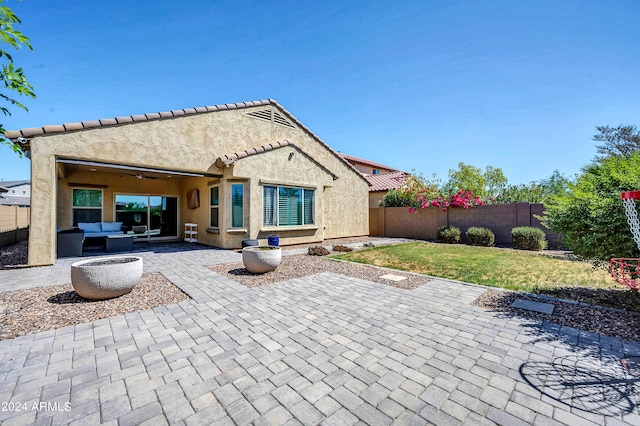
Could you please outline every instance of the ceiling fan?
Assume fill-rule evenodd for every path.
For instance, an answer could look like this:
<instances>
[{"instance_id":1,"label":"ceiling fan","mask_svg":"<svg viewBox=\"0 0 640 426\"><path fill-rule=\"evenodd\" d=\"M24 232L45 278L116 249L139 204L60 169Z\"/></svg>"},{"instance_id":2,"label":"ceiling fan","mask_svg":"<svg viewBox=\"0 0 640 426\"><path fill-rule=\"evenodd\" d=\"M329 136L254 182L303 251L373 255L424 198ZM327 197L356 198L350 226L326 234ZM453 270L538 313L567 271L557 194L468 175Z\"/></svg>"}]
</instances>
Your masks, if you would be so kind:
<instances>
[{"instance_id":1,"label":"ceiling fan","mask_svg":"<svg viewBox=\"0 0 640 426\"><path fill-rule=\"evenodd\" d=\"M140 171L135 174L136 175L131 175L129 176L133 176L137 179L148 179L155 180L160 179L162 178L151 176L145 175L143 172Z\"/></svg>"}]
</instances>

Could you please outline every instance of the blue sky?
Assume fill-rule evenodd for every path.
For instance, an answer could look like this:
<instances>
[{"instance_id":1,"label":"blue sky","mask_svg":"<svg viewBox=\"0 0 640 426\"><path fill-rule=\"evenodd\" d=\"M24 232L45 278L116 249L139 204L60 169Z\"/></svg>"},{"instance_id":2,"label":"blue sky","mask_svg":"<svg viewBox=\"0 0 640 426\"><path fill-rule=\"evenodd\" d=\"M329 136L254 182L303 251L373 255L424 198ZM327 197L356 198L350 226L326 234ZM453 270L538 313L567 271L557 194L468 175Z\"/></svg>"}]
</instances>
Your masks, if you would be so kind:
<instances>
[{"instance_id":1,"label":"blue sky","mask_svg":"<svg viewBox=\"0 0 640 426\"><path fill-rule=\"evenodd\" d=\"M596 154L592 139L597 125L640 124L640 3L634 0L436 1L351 1L347 2L255 1L114 1L104 2L13 0L3 2L22 18L21 30L30 38L35 52L20 51L13 58L23 67L39 98L25 101L30 112L16 110L2 121L8 130L190 107L273 98L338 151L406 170L438 175L445 180L449 169L461 162L481 167L501 167L512 184L547 178L556 169L571 177ZM2 146L0 150L0 179L29 179L29 163Z\"/></svg>"}]
</instances>

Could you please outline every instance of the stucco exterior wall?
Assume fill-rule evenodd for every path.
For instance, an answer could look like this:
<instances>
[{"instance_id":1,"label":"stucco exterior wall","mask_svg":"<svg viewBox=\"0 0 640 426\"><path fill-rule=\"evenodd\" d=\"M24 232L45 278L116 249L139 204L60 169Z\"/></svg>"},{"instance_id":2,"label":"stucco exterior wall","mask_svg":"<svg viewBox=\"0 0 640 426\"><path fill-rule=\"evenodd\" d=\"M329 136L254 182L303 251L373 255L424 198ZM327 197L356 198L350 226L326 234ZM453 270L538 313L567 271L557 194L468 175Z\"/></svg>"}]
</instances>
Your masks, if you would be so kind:
<instances>
[{"instance_id":1,"label":"stucco exterior wall","mask_svg":"<svg viewBox=\"0 0 640 426\"><path fill-rule=\"evenodd\" d=\"M382 167L375 167L352 161L351 164L358 170L362 173L369 174L374 174L374 170L379 170L377 171L381 174L387 173L395 171L393 170Z\"/></svg>"},{"instance_id":2,"label":"stucco exterior wall","mask_svg":"<svg viewBox=\"0 0 640 426\"><path fill-rule=\"evenodd\" d=\"M286 162L290 152L283 148L242 159L228 169L218 169L214 163L218 157L288 139L339 178L323 189L321 201L322 228L312 233L300 231L303 235L290 234L289 240L281 238L282 243L317 241L321 235L325 238L342 237L368 234L368 187L365 181L348 165L303 129L287 127L247 116L248 112L276 107L272 105L237 110L219 111L164 119L144 121L33 137L31 141L32 159L32 210L39 213L32 218L29 258L30 264L51 264L55 259L55 227L58 222L65 227L70 223L70 209L64 204L71 202L64 185L71 177L66 177L58 184L55 157L202 173L223 174L220 196L222 201L229 199L230 178L245 178L245 213L248 226L246 233L206 233L209 223L209 188L213 178L184 178L179 185L169 183L166 190L161 187L166 182L122 179L117 184L107 177L108 190L105 194L104 221L112 219L112 192L132 192L180 195L180 229L186 220L199 224L199 242L222 247L236 247L241 240L248 237L262 237L258 221L262 213L262 192L257 181L265 176L274 179L297 179L319 187L327 181L327 173L302 161L302 154L294 154L293 162ZM193 210L186 209L186 192L196 188L200 190L200 208ZM99 182L101 177L95 175L94 180ZM57 195L58 186L63 193ZM227 207L220 205L221 212Z\"/></svg>"},{"instance_id":3,"label":"stucco exterior wall","mask_svg":"<svg viewBox=\"0 0 640 426\"><path fill-rule=\"evenodd\" d=\"M387 192L388 191L376 191L372 192L369 192L369 207L372 208L376 208L380 206L380 203L383 199Z\"/></svg>"},{"instance_id":4,"label":"stucco exterior wall","mask_svg":"<svg viewBox=\"0 0 640 426\"><path fill-rule=\"evenodd\" d=\"M331 175L294 147L289 146L240 160L233 167L231 171L234 176L249 178L249 203L259 214L252 215L247 226L247 234L249 238L267 239L270 234L278 234L284 244L292 244L322 241L324 237L324 226L325 222L323 209L324 189L334 183ZM293 226L267 227L263 225L263 189L264 185L277 186L289 186L305 188L314 190L314 225Z\"/></svg>"}]
</instances>

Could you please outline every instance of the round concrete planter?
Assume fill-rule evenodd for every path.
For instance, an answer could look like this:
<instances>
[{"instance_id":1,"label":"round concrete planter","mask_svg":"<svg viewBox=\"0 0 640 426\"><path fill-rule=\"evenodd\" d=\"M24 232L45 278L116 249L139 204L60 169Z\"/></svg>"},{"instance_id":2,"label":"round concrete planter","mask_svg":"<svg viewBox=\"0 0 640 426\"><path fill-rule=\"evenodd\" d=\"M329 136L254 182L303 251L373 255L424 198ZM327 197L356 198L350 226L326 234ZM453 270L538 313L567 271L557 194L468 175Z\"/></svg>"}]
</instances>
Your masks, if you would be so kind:
<instances>
[{"instance_id":1,"label":"round concrete planter","mask_svg":"<svg viewBox=\"0 0 640 426\"><path fill-rule=\"evenodd\" d=\"M243 262L245 267L249 272L259 274L275 270L281 262L282 253L280 248L271 246L263 247L250 246L243 248L242 252Z\"/></svg>"},{"instance_id":2,"label":"round concrete planter","mask_svg":"<svg viewBox=\"0 0 640 426\"><path fill-rule=\"evenodd\" d=\"M143 268L143 261L141 257L131 256L113 256L79 261L71 264L71 278L72 284L76 292L81 296L87 299L98 300L111 298L120 296L129 292L133 289L138 282L142 274Z\"/></svg>"}]
</instances>

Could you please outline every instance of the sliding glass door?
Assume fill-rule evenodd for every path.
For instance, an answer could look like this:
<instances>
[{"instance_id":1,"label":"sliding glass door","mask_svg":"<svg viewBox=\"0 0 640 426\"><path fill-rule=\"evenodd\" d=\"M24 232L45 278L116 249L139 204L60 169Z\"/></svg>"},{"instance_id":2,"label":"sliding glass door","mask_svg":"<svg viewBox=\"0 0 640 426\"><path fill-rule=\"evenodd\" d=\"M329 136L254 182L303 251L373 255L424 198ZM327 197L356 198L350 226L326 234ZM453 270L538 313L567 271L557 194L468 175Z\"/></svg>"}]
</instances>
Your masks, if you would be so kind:
<instances>
[{"instance_id":1,"label":"sliding glass door","mask_svg":"<svg viewBox=\"0 0 640 426\"><path fill-rule=\"evenodd\" d=\"M123 223L127 230L127 233L137 238L178 238L178 202L177 197L148 195L137 195L115 194L115 215L116 221Z\"/></svg>"}]
</instances>

